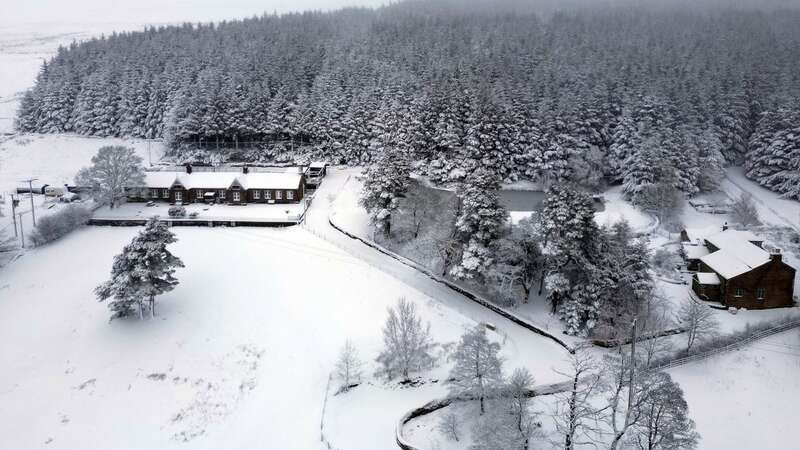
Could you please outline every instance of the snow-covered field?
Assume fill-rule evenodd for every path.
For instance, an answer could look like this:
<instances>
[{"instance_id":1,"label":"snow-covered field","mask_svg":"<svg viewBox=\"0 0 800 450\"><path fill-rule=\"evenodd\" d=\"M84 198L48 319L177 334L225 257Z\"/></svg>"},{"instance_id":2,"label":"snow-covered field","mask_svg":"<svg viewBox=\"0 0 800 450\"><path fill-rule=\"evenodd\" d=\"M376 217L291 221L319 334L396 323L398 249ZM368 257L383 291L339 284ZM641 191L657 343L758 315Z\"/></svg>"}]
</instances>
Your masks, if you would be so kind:
<instances>
[{"instance_id":1,"label":"snow-covered field","mask_svg":"<svg viewBox=\"0 0 800 450\"><path fill-rule=\"evenodd\" d=\"M151 159L154 164L162 156L163 146L160 142L148 142L144 140L132 139L98 138L68 135L54 135L26 134L13 137L0 142L0 192L5 193L14 191L22 179L31 178L38 178L37 183L55 185L59 186L68 183L73 184L75 175L80 168L91 164L91 159L97 152L100 147L107 145L120 145L134 148L147 167Z\"/></svg>"},{"instance_id":2,"label":"snow-covered field","mask_svg":"<svg viewBox=\"0 0 800 450\"><path fill-rule=\"evenodd\" d=\"M697 425L697 431L702 435L700 449L724 449L783 450L797 447L797 406L800 402L800 332L793 330L755 343L741 350L670 370L669 372L682 387L689 406L690 415Z\"/></svg>"},{"instance_id":3,"label":"snow-covered field","mask_svg":"<svg viewBox=\"0 0 800 450\"><path fill-rule=\"evenodd\" d=\"M250 204L245 206L195 203L184 205L187 215L185 220L239 220L246 221L250 220L280 222L286 221L291 222L298 220L305 211L305 202L293 204ZM167 219L170 204L161 202L149 207L144 203L139 202L122 204L112 209L105 206L95 210L94 218L115 219L148 218L154 216L159 216ZM188 216L194 213L198 214L195 219Z\"/></svg>"},{"instance_id":4,"label":"snow-covered field","mask_svg":"<svg viewBox=\"0 0 800 450\"><path fill-rule=\"evenodd\" d=\"M187 265L177 273L182 285L160 299L156 319L108 321L108 310L93 297L92 288L106 278L113 257L137 230L126 228L86 228L44 248L34 250L1 271L0 382L0 433L3 448L161 448L184 447L187 439L193 448L254 448L308 449L318 447L318 428L327 379L340 345L348 338L354 340L364 359L371 361L380 347L380 331L386 308L402 295L418 304L439 340L456 340L463 327L475 323L452 311L442 311L438 303L297 227L288 229L175 229L179 239L173 250ZM364 427L362 442L389 442L393 421Z\"/></svg>"},{"instance_id":5,"label":"snow-covered field","mask_svg":"<svg viewBox=\"0 0 800 450\"><path fill-rule=\"evenodd\" d=\"M122 145L134 148L147 166L151 158L154 163L161 157L163 147L161 143L129 139L97 138L63 135L26 134L12 137L0 138L0 195L3 199L0 203L3 215L0 219L0 229L13 236L10 201L10 194L15 192L17 187L26 184L19 181L30 178L38 178L35 183L61 186L66 183L73 184L75 175L80 168L91 164L91 159L97 152L99 148L105 145ZM59 205L54 205L55 198L34 195L34 201L37 217L41 217L58 209ZM31 209L28 198L22 198L17 212L25 212ZM25 230L32 230L32 214L24 214L23 218Z\"/></svg>"}]
</instances>

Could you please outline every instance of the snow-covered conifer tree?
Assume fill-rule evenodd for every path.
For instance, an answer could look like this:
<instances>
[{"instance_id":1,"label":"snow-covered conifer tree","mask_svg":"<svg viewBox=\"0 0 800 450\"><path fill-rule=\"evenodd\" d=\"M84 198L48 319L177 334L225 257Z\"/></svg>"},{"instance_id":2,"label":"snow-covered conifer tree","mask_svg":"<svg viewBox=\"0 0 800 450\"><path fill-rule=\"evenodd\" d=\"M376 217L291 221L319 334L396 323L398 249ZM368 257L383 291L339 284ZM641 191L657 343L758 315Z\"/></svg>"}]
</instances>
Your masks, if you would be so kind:
<instances>
[{"instance_id":1,"label":"snow-covered conifer tree","mask_svg":"<svg viewBox=\"0 0 800 450\"><path fill-rule=\"evenodd\" d=\"M363 188L361 193L360 204L368 211L371 224L386 237L391 236L392 214L400 207L400 199L408 189L410 169L407 155L401 149L388 142L389 147L385 147L379 151L375 158L365 170Z\"/></svg>"},{"instance_id":2,"label":"snow-covered conifer tree","mask_svg":"<svg viewBox=\"0 0 800 450\"><path fill-rule=\"evenodd\" d=\"M172 290L178 285L178 281L174 276L175 270L184 266L182 261L168 250L166 246L178 241L166 224L153 217L147 223L144 229L131 242L123 248L123 252L114 258L110 279L96 288L95 292L100 302L112 298L109 307L113 312L112 319L129 315L138 306L140 317L143 318L145 309L149 308L151 315L155 316L155 297Z\"/></svg>"},{"instance_id":3,"label":"snow-covered conifer tree","mask_svg":"<svg viewBox=\"0 0 800 450\"><path fill-rule=\"evenodd\" d=\"M499 184L494 174L483 168L480 168L469 174L458 194L461 204L460 213L456 222L457 237L462 244L462 253L460 262L451 268L450 272L454 277L464 279L471 279L484 276L493 263L491 246L502 234L507 218L507 212L500 203L498 194Z\"/></svg>"}]
</instances>

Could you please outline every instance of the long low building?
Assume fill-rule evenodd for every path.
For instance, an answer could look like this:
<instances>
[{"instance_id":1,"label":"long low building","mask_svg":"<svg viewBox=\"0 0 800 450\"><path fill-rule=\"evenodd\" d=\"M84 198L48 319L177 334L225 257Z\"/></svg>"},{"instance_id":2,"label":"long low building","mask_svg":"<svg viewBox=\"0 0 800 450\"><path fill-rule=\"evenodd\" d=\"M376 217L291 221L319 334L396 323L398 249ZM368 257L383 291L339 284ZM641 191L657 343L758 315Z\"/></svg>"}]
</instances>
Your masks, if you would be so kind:
<instances>
[{"instance_id":1,"label":"long low building","mask_svg":"<svg viewBox=\"0 0 800 450\"><path fill-rule=\"evenodd\" d=\"M197 202L237 204L260 203L299 203L305 197L305 185L304 174L292 171L282 172L250 172L245 168L240 172L194 172L190 166L183 172L146 172L143 186L132 186L125 188L128 201L160 201L172 203L193 203Z\"/></svg>"}]
</instances>

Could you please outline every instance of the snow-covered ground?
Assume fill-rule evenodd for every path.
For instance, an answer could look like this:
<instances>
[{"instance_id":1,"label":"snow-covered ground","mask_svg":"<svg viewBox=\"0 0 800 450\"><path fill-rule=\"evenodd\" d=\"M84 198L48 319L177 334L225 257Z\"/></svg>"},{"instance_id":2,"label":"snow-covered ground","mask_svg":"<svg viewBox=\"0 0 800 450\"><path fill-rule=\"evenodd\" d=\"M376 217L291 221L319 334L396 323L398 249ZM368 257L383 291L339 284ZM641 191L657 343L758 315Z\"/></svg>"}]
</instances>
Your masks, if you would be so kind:
<instances>
[{"instance_id":1,"label":"snow-covered ground","mask_svg":"<svg viewBox=\"0 0 800 450\"><path fill-rule=\"evenodd\" d=\"M134 148L146 167L151 160L154 164L159 160L163 152L163 145L159 142L133 139L97 138L69 135L56 135L26 134L0 141L0 192L4 193L13 192L21 185L20 180L31 178L39 178L36 183L60 186L66 183L73 184L75 175L80 168L90 165L92 157L96 155L100 147L108 145L120 145Z\"/></svg>"},{"instance_id":2,"label":"snow-covered ground","mask_svg":"<svg viewBox=\"0 0 800 450\"><path fill-rule=\"evenodd\" d=\"M689 408L690 417L696 422L697 430L702 436L700 449L741 449L782 450L797 447L797 406L800 402L800 379L797 375L800 371L800 332L793 330L757 342L737 351L669 370L670 375L682 386Z\"/></svg>"},{"instance_id":3,"label":"snow-covered ground","mask_svg":"<svg viewBox=\"0 0 800 450\"><path fill-rule=\"evenodd\" d=\"M403 295L417 304L439 342L455 342L464 329L480 322L494 322L508 368L527 366L541 382L559 381L554 369L563 368L564 349L503 319L387 257L326 227L330 201L347 173L334 170L322 188L307 226L284 229L175 228L179 241L172 249L187 265L177 273L182 285L159 300L156 319L108 321L108 310L93 297L92 289L108 275L112 258L135 233L135 228L86 227L50 245L30 251L0 271L0 404L13 406L0 409L0 448L116 448L124 441L124 448L250 448L258 446L287 449L319 449L319 423L326 385L337 351L346 339L352 339L367 363L365 373L371 384L329 399L326 435L339 448L391 448L395 422L407 409L443 394L439 384L405 390L372 378L386 308ZM440 367L424 376L433 379L445 375L449 363L442 359Z\"/></svg>"},{"instance_id":4,"label":"snow-covered ground","mask_svg":"<svg viewBox=\"0 0 800 450\"><path fill-rule=\"evenodd\" d=\"M15 192L17 187L27 184L20 181L30 178L36 178L35 184L61 186L66 183L73 184L74 176L80 168L91 164L91 159L97 152L99 148L105 145L122 145L134 148L146 165L152 160L155 164L162 155L163 147L159 142L148 143L143 140L83 137L67 135L24 134L19 136L0 138L0 194L3 198L0 205L3 214L0 218L0 231L6 230L7 235L13 236L13 227L11 215L11 194ZM37 217L41 217L55 211L60 207L54 198L34 194L34 206ZM23 194L17 212L23 212L23 224L27 234L33 227L30 203L27 194Z\"/></svg>"},{"instance_id":5,"label":"snow-covered ground","mask_svg":"<svg viewBox=\"0 0 800 450\"><path fill-rule=\"evenodd\" d=\"M108 321L106 305L97 302L91 290L108 275L112 258L137 230L126 228L87 228L26 255L0 272L0 321L0 404L0 434L3 448L167 448L184 447L187 439L193 448L254 448L310 449L318 446L318 427L327 378L340 345L348 338L354 340L364 359L371 361L378 352L385 310L401 295L417 303L439 340L456 340L463 327L475 323L442 305L297 227L288 229L175 229L179 239L173 250L187 265L177 273L182 285L159 300L156 319ZM384 433L394 422L381 423L377 416L375 426L366 426L367 442L390 442Z\"/></svg>"},{"instance_id":6,"label":"snow-covered ground","mask_svg":"<svg viewBox=\"0 0 800 450\"><path fill-rule=\"evenodd\" d=\"M302 215L305 209L305 202L290 204L255 204L243 205L205 204L192 203L184 205L187 215L182 219L191 220L217 220L246 221L250 220L280 222L292 222L298 220ZM147 218L157 216L168 219L169 203L157 202L152 206L148 206L144 203L134 202L121 205L112 209L104 206L95 211L94 218L105 219L116 219ZM196 219L188 216L194 213L198 213Z\"/></svg>"},{"instance_id":7,"label":"snow-covered ground","mask_svg":"<svg viewBox=\"0 0 800 450\"><path fill-rule=\"evenodd\" d=\"M622 220L626 220L635 232L646 232L651 229L654 224L654 220L652 216L643 212L627 201L623 197L621 186L615 186L602 193L605 199L604 210L596 213L595 218L596 223L601 226L610 226Z\"/></svg>"}]
</instances>

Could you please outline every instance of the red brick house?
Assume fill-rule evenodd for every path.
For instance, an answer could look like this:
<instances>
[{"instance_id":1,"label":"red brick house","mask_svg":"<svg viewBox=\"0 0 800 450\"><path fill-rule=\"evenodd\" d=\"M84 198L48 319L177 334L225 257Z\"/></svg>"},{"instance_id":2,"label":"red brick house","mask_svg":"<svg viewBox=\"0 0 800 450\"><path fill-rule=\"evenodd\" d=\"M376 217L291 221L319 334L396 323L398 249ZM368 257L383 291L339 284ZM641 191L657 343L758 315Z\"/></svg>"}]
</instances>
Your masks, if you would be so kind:
<instances>
[{"instance_id":1,"label":"red brick house","mask_svg":"<svg viewBox=\"0 0 800 450\"><path fill-rule=\"evenodd\" d=\"M287 203L299 203L305 197L305 185L304 174L295 171L277 172L248 172L246 168L241 172L192 172L190 165L185 172L146 172L144 186L133 186L126 188L128 201L159 201L184 204L198 202L243 205L250 203L278 204Z\"/></svg>"},{"instance_id":2,"label":"red brick house","mask_svg":"<svg viewBox=\"0 0 800 450\"><path fill-rule=\"evenodd\" d=\"M780 250L767 251L762 248L763 240L748 231L728 230L726 226L721 232L713 234L705 238L702 245L707 251L707 255L697 249L693 254L698 256L697 269L692 281L692 289L702 299L721 303L726 306L753 309L759 309L794 306L793 294L796 270L784 262ZM687 258L687 265L691 262Z\"/></svg>"}]
</instances>

